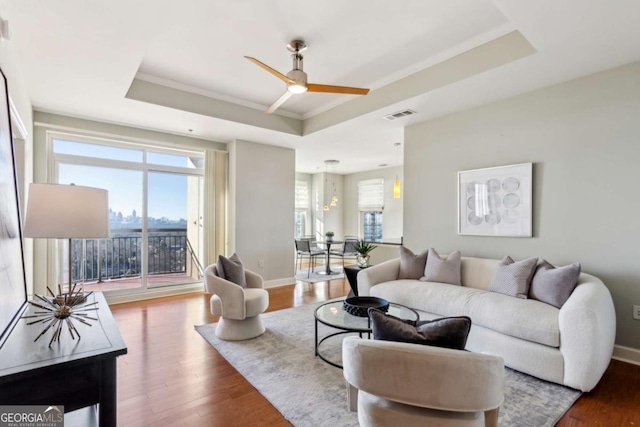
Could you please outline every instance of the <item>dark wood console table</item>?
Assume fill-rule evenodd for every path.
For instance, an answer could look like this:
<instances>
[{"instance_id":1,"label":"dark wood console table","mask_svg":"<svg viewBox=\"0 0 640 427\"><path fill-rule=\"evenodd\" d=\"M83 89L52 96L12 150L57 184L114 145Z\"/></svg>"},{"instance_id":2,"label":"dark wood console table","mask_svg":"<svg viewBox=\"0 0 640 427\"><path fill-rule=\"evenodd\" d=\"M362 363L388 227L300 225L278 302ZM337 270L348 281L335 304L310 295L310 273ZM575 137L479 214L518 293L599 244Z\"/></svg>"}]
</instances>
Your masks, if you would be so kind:
<instances>
[{"instance_id":1,"label":"dark wood console table","mask_svg":"<svg viewBox=\"0 0 640 427\"><path fill-rule=\"evenodd\" d=\"M64 405L65 413L98 404L98 417L99 425L105 427L117 426L117 377L116 358L127 353L127 348L121 336L120 332L102 293L95 293L89 296L89 302L98 301L99 310L93 312L99 321L92 321L90 326L78 322L74 324L83 338L72 340L66 329L62 335L59 344L54 342L50 349L48 345L52 331L48 332L36 342L32 342L43 329L38 325L26 325L27 320L21 319L0 349L0 405ZM30 306L26 312L33 310Z\"/></svg>"}]
</instances>

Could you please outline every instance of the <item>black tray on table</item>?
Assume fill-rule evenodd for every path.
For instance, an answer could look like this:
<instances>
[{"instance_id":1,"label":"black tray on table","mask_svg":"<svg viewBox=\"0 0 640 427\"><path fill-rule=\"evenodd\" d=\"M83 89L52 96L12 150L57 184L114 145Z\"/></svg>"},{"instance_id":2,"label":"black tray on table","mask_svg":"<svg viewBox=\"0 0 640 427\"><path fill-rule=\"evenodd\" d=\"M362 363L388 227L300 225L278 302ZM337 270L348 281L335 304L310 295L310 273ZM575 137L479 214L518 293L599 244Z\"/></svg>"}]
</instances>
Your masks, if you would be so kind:
<instances>
[{"instance_id":1,"label":"black tray on table","mask_svg":"<svg viewBox=\"0 0 640 427\"><path fill-rule=\"evenodd\" d=\"M385 312L389 309L389 304L387 300L381 298L368 296L357 296L355 297L347 298L343 304L344 310L349 314L360 317L368 317L368 308L375 308Z\"/></svg>"}]
</instances>

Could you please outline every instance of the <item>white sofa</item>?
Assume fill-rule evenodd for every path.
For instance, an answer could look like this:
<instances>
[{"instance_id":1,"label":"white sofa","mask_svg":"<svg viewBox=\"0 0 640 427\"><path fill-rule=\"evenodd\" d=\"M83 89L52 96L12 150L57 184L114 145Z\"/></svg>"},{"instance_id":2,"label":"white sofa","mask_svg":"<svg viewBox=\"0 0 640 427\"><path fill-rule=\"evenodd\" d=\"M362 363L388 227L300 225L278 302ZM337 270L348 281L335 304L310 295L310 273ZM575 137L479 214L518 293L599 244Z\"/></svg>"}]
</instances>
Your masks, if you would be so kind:
<instances>
[{"instance_id":1,"label":"white sofa","mask_svg":"<svg viewBox=\"0 0 640 427\"><path fill-rule=\"evenodd\" d=\"M492 353L503 358L506 366L542 379L588 392L595 387L608 365L613 351L616 319L611 295L600 279L582 272L577 286L565 304L560 309L545 303L530 299L521 299L487 290L494 271L500 260L462 257L461 266L461 286L434 282L424 282L417 280L398 280L401 259L391 260L363 270L357 276L359 296L375 296L416 309L423 320L449 316L469 316L473 321L466 348L471 351Z\"/></svg>"}]
</instances>

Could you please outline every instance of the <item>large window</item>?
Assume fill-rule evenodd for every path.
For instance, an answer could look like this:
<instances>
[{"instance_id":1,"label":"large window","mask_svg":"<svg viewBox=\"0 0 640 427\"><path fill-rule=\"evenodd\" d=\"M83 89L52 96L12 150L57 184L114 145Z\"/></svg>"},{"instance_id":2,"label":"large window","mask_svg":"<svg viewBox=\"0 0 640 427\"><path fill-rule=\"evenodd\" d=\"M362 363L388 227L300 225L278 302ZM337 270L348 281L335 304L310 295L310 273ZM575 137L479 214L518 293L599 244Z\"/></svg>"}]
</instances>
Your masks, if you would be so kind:
<instances>
[{"instance_id":1,"label":"large window","mask_svg":"<svg viewBox=\"0 0 640 427\"><path fill-rule=\"evenodd\" d=\"M384 199L384 180L380 178L376 179L363 180L358 183L358 208L360 212L360 229L364 240L371 241L382 241L383 235L383 221Z\"/></svg>"},{"instance_id":2,"label":"large window","mask_svg":"<svg viewBox=\"0 0 640 427\"><path fill-rule=\"evenodd\" d=\"M306 230L307 226L307 221L309 209L309 197L308 182L303 180L296 180L295 185L295 218L294 222L295 226L295 238L300 238L308 234Z\"/></svg>"},{"instance_id":3,"label":"large window","mask_svg":"<svg viewBox=\"0 0 640 427\"><path fill-rule=\"evenodd\" d=\"M362 213L363 235L363 239L367 241L381 242L383 237L383 213L380 211L364 211Z\"/></svg>"},{"instance_id":4,"label":"large window","mask_svg":"<svg viewBox=\"0 0 640 427\"><path fill-rule=\"evenodd\" d=\"M201 210L204 157L202 153L115 142L67 134L53 134L49 140L53 165L51 180L63 184L75 184L107 189L109 193L110 238L97 240L73 240L72 245L72 272L66 271L66 251L58 251L59 283L65 283L64 276L72 273L73 282L84 283L85 289L106 291L134 288L149 288L201 281L200 251L201 243ZM82 209L82 201L78 201L78 209Z\"/></svg>"}]
</instances>

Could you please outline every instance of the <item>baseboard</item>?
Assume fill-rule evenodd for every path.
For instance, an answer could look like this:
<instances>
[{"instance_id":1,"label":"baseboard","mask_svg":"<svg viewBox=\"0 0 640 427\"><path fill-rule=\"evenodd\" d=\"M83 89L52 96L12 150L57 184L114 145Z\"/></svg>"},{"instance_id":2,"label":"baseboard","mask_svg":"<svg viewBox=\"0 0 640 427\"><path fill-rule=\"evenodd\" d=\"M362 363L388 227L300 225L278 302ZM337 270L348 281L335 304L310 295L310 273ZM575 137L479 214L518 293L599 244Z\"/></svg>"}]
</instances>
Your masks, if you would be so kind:
<instances>
[{"instance_id":1,"label":"baseboard","mask_svg":"<svg viewBox=\"0 0 640 427\"><path fill-rule=\"evenodd\" d=\"M143 292L123 292L105 293L105 298L110 305L137 301L184 294L199 292L203 292L203 287L202 283L189 284L191 285L166 287L150 290ZM273 288L287 285L291 285L296 283L295 277L286 278L264 281L264 288Z\"/></svg>"},{"instance_id":2,"label":"baseboard","mask_svg":"<svg viewBox=\"0 0 640 427\"><path fill-rule=\"evenodd\" d=\"M295 277L291 277L287 278L275 279L272 280L264 281L264 288L271 288L283 286L287 285L291 285L296 283L296 281Z\"/></svg>"},{"instance_id":3,"label":"baseboard","mask_svg":"<svg viewBox=\"0 0 640 427\"><path fill-rule=\"evenodd\" d=\"M617 345L615 344L612 358L621 361L637 365L640 365L640 349L638 349Z\"/></svg>"},{"instance_id":4,"label":"baseboard","mask_svg":"<svg viewBox=\"0 0 640 427\"><path fill-rule=\"evenodd\" d=\"M203 283L195 283L190 285L178 286L171 286L148 290L143 292L110 293L106 292L105 296L106 302L110 305L144 300L185 294L191 293L203 292Z\"/></svg>"}]
</instances>

